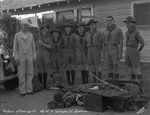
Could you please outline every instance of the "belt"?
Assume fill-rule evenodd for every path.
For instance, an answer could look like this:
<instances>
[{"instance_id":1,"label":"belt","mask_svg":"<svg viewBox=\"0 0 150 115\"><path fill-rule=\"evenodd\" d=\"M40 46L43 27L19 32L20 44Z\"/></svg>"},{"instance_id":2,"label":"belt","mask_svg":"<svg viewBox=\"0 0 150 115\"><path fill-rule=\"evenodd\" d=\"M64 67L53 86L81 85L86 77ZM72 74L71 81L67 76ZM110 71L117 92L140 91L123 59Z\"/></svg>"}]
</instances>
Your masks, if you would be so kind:
<instances>
[{"instance_id":1,"label":"belt","mask_svg":"<svg viewBox=\"0 0 150 115\"><path fill-rule=\"evenodd\" d=\"M126 45L128 47L135 48L139 47L138 46Z\"/></svg>"},{"instance_id":2,"label":"belt","mask_svg":"<svg viewBox=\"0 0 150 115\"><path fill-rule=\"evenodd\" d=\"M62 53L62 51L53 51L55 50L51 51L51 53Z\"/></svg>"},{"instance_id":3,"label":"belt","mask_svg":"<svg viewBox=\"0 0 150 115\"><path fill-rule=\"evenodd\" d=\"M111 44L104 44L108 47L117 47L119 45L115 44L117 45Z\"/></svg>"},{"instance_id":4,"label":"belt","mask_svg":"<svg viewBox=\"0 0 150 115\"><path fill-rule=\"evenodd\" d=\"M102 45L90 45L88 46L86 47L91 47L100 46Z\"/></svg>"},{"instance_id":5,"label":"belt","mask_svg":"<svg viewBox=\"0 0 150 115\"><path fill-rule=\"evenodd\" d=\"M75 49L75 46L64 46L65 49Z\"/></svg>"}]
</instances>

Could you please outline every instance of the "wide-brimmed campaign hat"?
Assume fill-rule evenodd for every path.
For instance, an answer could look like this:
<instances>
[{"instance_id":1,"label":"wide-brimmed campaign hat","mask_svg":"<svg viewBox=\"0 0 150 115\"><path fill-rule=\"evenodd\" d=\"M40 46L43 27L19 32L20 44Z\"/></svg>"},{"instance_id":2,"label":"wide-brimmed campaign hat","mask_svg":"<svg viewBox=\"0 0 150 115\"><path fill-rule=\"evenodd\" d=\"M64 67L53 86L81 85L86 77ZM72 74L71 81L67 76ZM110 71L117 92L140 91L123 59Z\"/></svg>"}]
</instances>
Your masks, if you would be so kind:
<instances>
[{"instance_id":1,"label":"wide-brimmed campaign hat","mask_svg":"<svg viewBox=\"0 0 150 115\"><path fill-rule=\"evenodd\" d=\"M42 25L40 29L40 31L44 28L50 29L49 28L49 26L47 25Z\"/></svg>"},{"instance_id":2,"label":"wide-brimmed campaign hat","mask_svg":"<svg viewBox=\"0 0 150 115\"><path fill-rule=\"evenodd\" d=\"M76 27L77 28L81 26L83 26L84 28L85 24L84 22L79 22Z\"/></svg>"},{"instance_id":3,"label":"wide-brimmed campaign hat","mask_svg":"<svg viewBox=\"0 0 150 115\"><path fill-rule=\"evenodd\" d=\"M56 28L54 28L50 31L51 35L53 32L57 32L60 33L60 30Z\"/></svg>"},{"instance_id":4,"label":"wide-brimmed campaign hat","mask_svg":"<svg viewBox=\"0 0 150 115\"><path fill-rule=\"evenodd\" d=\"M97 23L99 22L93 19L90 19L87 23L87 25L90 25L92 23Z\"/></svg>"},{"instance_id":5,"label":"wide-brimmed campaign hat","mask_svg":"<svg viewBox=\"0 0 150 115\"><path fill-rule=\"evenodd\" d=\"M129 22L136 23L136 19L134 18L135 17L129 16L125 19L127 20L122 21L126 23L127 22Z\"/></svg>"},{"instance_id":6,"label":"wide-brimmed campaign hat","mask_svg":"<svg viewBox=\"0 0 150 115\"><path fill-rule=\"evenodd\" d=\"M65 28L68 27L71 27L72 29L73 25L71 23L67 22L63 24L64 29Z\"/></svg>"}]
</instances>

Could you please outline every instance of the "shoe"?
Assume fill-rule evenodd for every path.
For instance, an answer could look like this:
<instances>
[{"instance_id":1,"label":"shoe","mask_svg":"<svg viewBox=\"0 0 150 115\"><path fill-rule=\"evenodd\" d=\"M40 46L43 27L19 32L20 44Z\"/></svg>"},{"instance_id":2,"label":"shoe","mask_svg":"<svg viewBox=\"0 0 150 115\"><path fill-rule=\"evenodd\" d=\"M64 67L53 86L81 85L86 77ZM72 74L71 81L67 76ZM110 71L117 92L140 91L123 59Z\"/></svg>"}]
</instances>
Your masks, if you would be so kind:
<instances>
[{"instance_id":1,"label":"shoe","mask_svg":"<svg viewBox=\"0 0 150 115\"><path fill-rule=\"evenodd\" d=\"M34 92L31 92L29 93L26 94L33 95L34 95Z\"/></svg>"},{"instance_id":2,"label":"shoe","mask_svg":"<svg viewBox=\"0 0 150 115\"><path fill-rule=\"evenodd\" d=\"M21 96L25 96L26 94L27 93L22 93Z\"/></svg>"},{"instance_id":3,"label":"shoe","mask_svg":"<svg viewBox=\"0 0 150 115\"><path fill-rule=\"evenodd\" d=\"M47 90L49 88L46 86L42 87Z\"/></svg>"}]
</instances>

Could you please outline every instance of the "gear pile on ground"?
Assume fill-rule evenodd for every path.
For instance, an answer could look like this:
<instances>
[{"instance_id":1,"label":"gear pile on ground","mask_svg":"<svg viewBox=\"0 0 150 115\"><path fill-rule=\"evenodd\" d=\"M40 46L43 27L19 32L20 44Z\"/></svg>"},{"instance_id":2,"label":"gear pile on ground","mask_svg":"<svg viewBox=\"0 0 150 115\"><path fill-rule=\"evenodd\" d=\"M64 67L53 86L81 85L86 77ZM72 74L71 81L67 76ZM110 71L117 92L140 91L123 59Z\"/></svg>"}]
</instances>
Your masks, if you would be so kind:
<instances>
[{"instance_id":1,"label":"gear pile on ground","mask_svg":"<svg viewBox=\"0 0 150 115\"><path fill-rule=\"evenodd\" d=\"M144 107L145 108L147 108L148 103L146 98L143 94L137 82L133 81L122 81L116 80L118 81L111 81L103 83L96 83L81 85L65 88L61 86L59 86L59 90L58 91L54 96L54 101L49 102L48 105L49 109L53 109L69 107L74 105L78 105L83 106L85 110L89 110L93 111L102 112L110 108L120 112L127 111L136 111Z\"/></svg>"}]
</instances>

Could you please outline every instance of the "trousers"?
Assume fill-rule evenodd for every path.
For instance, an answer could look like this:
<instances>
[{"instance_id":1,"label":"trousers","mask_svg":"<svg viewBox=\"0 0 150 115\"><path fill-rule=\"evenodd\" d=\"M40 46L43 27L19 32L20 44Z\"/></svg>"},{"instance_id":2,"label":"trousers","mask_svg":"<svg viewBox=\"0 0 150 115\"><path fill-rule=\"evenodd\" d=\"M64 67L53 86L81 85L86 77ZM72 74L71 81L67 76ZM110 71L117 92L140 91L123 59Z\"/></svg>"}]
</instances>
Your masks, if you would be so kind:
<instances>
[{"instance_id":1,"label":"trousers","mask_svg":"<svg viewBox=\"0 0 150 115\"><path fill-rule=\"evenodd\" d=\"M31 54L22 54L20 55L19 56L19 62L18 69L19 85L19 92L22 93L29 93L33 91L32 83L33 75L34 77L33 70L33 58Z\"/></svg>"}]
</instances>

